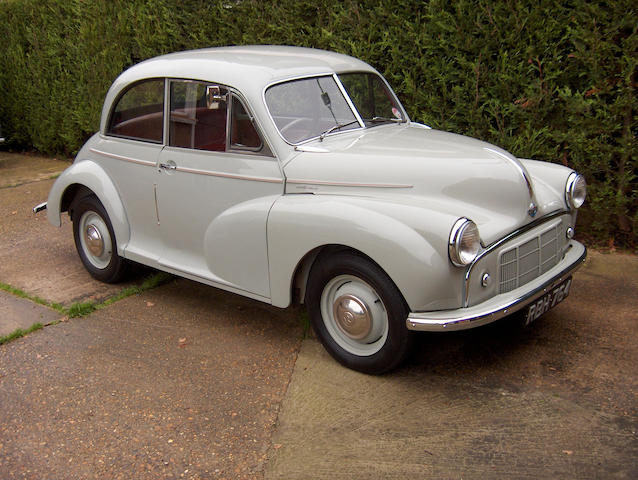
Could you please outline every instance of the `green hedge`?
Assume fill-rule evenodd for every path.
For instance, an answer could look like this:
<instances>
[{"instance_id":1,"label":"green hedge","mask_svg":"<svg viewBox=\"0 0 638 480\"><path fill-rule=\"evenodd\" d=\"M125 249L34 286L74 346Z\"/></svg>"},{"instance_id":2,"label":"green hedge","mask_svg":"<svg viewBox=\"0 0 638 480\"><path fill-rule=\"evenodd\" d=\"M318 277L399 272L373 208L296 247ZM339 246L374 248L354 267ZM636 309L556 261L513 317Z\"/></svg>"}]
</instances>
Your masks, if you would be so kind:
<instances>
[{"instance_id":1,"label":"green hedge","mask_svg":"<svg viewBox=\"0 0 638 480\"><path fill-rule=\"evenodd\" d=\"M587 231L593 240L634 247L638 244L638 171L636 149L638 98L638 46L636 1L587 2L515 1L494 2L479 0L442 1L374 0L364 2L329 0L263 2L255 0L196 1L162 0L12 0L0 2L0 32L4 40L0 57L0 122L12 148L34 148L43 152L73 154L98 126L103 97L113 79L125 68L144 59L167 52L209 46L236 44L287 44L329 49L362 58L384 73L404 103L412 118L437 128L463 133L493 142L522 157L532 157L565 164L585 174L589 183L589 197L580 219L580 232Z\"/></svg>"}]
</instances>

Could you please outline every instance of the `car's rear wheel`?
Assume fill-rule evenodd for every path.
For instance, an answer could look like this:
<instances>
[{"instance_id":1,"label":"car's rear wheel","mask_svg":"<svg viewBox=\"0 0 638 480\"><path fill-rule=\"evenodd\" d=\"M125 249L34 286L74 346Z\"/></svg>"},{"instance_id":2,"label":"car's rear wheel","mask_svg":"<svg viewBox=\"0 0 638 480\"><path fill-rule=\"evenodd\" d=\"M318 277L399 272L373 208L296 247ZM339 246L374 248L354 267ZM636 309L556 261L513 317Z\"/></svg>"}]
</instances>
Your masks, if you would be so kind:
<instances>
[{"instance_id":1,"label":"car's rear wheel","mask_svg":"<svg viewBox=\"0 0 638 480\"><path fill-rule=\"evenodd\" d=\"M128 262L117 254L117 245L111 222L102 204L94 194L77 199L71 207L75 245L81 260L87 270L94 278L107 283L115 283L122 279L126 272Z\"/></svg>"},{"instance_id":2,"label":"car's rear wheel","mask_svg":"<svg viewBox=\"0 0 638 480\"><path fill-rule=\"evenodd\" d=\"M398 366L410 352L413 334L405 326L408 312L400 292L384 271L365 257L349 251L343 251L319 259L312 268L307 288L306 301L314 331L328 352L338 361L349 368L366 373L381 374Z\"/></svg>"}]
</instances>

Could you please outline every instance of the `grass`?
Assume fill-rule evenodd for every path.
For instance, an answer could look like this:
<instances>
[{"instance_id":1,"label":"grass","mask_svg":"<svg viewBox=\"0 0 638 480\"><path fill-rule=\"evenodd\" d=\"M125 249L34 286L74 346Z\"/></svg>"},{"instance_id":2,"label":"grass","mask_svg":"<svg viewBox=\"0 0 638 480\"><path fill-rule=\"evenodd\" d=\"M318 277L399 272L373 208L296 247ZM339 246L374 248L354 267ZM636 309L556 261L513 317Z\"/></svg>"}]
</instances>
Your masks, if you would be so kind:
<instances>
[{"instance_id":1,"label":"grass","mask_svg":"<svg viewBox=\"0 0 638 480\"><path fill-rule=\"evenodd\" d=\"M310 333L311 329L311 325L308 313L304 310L305 311L302 311L300 315L300 319L303 331L302 338L305 339L309 338L311 335Z\"/></svg>"},{"instance_id":2,"label":"grass","mask_svg":"<svg viewBox=\"0 0 638 480\"><path fill-rule=\"evenodd\" d=\"M146 278L139 286L133 286L125 288L117 294L100 302L88 301L90 302L77 302L69 306L63 313L70 318L74 318L86 316L95 311L106 307L114 303L130 296L139 294L157 287L166 283L173 278L170 274L163 272L158 272Z\"/></svg>"},{"instance_id":3,"label":"grass","mask_svg":"<svg viewBox=\"0 0 638 480\"><path fill-rule=\"evenodd\" d=\"M0 345L11 341L24 336L32 332L43 328L43 325L40 323L35 323L25 330L19 328L14 331L8 335L0 336Z\"/></svg>"},{"instance_id":4,"label":"grass","mask_svg":"<svg viewBox=\"0 0 638 480\"><path fill-rule=\"evenodd\" d=\"M173 278L170 274L163 272L158 272L147 277L139 286L133 286L125 288L116 295L108 298L100 302L91 301L87 302L76 302L67 307L55 302L49 302L41 298L27 293L10 285L0 282L0 289L18 297L27 299L41 305L46 306L55 310L61 314L70 318L76 318L86 316L95 311L108 306L114 303L130 296L139 294L157 287L166 283ZM36 330L43 328L42 323L35 323L26 330L18 329L7 335L0 337L0 345L21 337Z\"/></svg>"},{"instance_id":5,"label":"grass","mask_svg":"<svg viewBox=\"0 0 638 480\"><path fill-rule=\"evenodd\" d=\"M85 316L97 310L97 302L77 302L70 305L66 311L66 315L70 318L75 318Z\"/></svg>"},{"instance_id":6,"label":"grass","mask_svg":"<svg viewBox=\"0 0 638 480\"><path fill-rule=\"evenodd\" d=\"M56 179L61 175L61 171L60 173L55 173L43 178L39 178L36 180L29 180L17 182L11 184L3 185L5 186L0 186L0 189L10 188L14 188L20 186L45 180Z\"/></svg>"},{"instance_id":7,"label":"grass","mask_svg":"<svg viewBox=\"0 0 638 480\"><path fill-rule=\"evenodd\" d=\"M155 288L164 284L171 280L173 276L164 272L158 272L148 277L138 286L132 286L124 289L116 295L105 300L101 303L95 305L95 309L103 308L132 295L136 295Z\"/></svg>"},{"instance_id":8,"label":"grass","mask_svg":"<svg viewBox=\"0 0 638 480\"><path fill-rule=\"evenodd\" d=\"M67 313L67 309L62 305L58 303L48 301L41 298L37 296L31 295L19 289L7 284L0 282L0 289L18 297L27 299L35 303L46 306L55 310L64 315L68 314Z\"/></svg>"}]
</instances>

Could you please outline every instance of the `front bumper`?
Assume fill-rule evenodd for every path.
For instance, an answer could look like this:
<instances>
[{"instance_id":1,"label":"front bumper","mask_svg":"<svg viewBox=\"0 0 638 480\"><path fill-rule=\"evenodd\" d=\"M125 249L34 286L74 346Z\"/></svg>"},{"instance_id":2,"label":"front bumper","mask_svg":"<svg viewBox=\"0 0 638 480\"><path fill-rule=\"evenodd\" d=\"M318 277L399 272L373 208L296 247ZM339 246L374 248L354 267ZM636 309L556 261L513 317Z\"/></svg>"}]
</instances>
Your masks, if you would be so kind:
<instances>
[{"instance_id":1,"label":"front bumper","mask_svg":"<svg viewBox=\"0 0 638 480\"><path fill-rule=\"evenodd\" d=\"M406 325L409 330L424 331L443 331L462 330L477 327L493 322L524 308L559 284L580 267L586 258L586 248L578 242L570 241L570 247L562 261L549 271L523 286L509 292L497 295L486 301L471 307L440 311L424 312L411 312L406 321Z\"/></svg>"}]
</instances>

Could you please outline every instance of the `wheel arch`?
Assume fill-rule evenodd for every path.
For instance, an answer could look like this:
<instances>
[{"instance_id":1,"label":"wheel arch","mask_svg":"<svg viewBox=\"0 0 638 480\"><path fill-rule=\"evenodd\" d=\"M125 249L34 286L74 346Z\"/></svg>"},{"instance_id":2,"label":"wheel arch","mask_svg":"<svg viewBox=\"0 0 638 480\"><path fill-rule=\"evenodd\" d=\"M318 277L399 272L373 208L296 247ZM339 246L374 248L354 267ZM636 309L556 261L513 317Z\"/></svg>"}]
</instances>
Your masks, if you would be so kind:
<instances>
[{"instance_id":1,"label":"wheel arch","mask_svg":"<svg viewBox=\"0 0 638 480\"><path fill-rule=\"evenodd\" d=\"M87 195L94 194L103 205L108 215L114 231L118 247L118 254L123 256L124 246L128 243L130 236L130 228L127 215L116 187L106 172L96 163L90 160L83 160L73 164L56 180L49 194L47 202L47 217L50 223L59 227L61 223L61 212L69 212L75 199Z\"/></svg>"},{"instance_id":2,"label":"wheel arch","mask_svg":"<svg viewBox=\"0 0 638 480\"><path fill-rule=\"evenodd\" d=\"M337 251L317 260L310 276L307 289L307 307L313 330L326 349L337 361L350 368L369 374L380 374L392 369L402 362L411 350L413 335L405 326L409 310L403 296L387 273L378 264L356 250L346 249Z\"/></svg>"},{"instance_id":3,"label":"wheel arch","mask_svg":"<svg viewBox=\"0 0 638 480\"><path fill-rule=\"evenodd\" d=\"M63 193L60 204L60 213L67 212L72 220L73 218L72 204L78 199L91 195L96 195L93 191L84 185L76 183L69 185Z\"/></svg>"},{"instance_id":4,"label":"wheel arch","mask_svg":"<svg viewBox=\"0 0 638 480\"><path fill-rule=\"evenodd\" d=\"M333 196L293 195L281 197L272 208L268 220L268 251L271 292L271 304L284 308L294 301L303 301L310 270L317 258L339 249L349 249L369 259L387 275L401 293L410 310L417 311L425 308L440 309L458 307L462 293L462 271L450 265L446 250L442 253L420 232L391 212L385 211L379 202L371 202L361 198L353 199ZM444 239L440 245L447 247Z\"/></svg>"},{"instance_id":5,"label":"wheel arch","mask_svg":"<svg viewBox=\"0 0 638 480\"><path fill-rule=\"evenodd\" d=\"M315 248L307 253L298 263L293 276L291 287L291 295L292 303L297 303L301 304L305 303L306 291L312 268L317 262L321 262L323 258L338 252L348 252L361 257L372 263L382 270L387 274L383 268L372 258L361 251L347 245L335 244L327 244ZM393 280L388 276L390 280L401 294L401 299L405 306L409 308L405 299Z\"/></svg>"}]
</instances>

